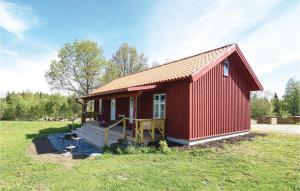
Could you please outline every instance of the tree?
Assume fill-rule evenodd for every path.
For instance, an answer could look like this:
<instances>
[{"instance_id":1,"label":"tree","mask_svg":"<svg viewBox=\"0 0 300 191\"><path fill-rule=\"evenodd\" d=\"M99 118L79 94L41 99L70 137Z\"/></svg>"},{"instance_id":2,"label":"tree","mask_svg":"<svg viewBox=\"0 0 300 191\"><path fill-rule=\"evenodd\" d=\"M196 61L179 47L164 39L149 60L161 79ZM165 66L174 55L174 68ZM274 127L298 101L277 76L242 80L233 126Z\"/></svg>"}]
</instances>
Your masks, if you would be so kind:
<instances>
[{"instance_id":1,"label":"tree","mask_svg":"<svg viewBox=\"0 0 300 191\"><path fill-rule=\"evenodd\" d=\"M117 66L115 65L117 64L115 64L110 61L107 64L107 66L105 70L105 74L102 79L102 83L105 84L111 81L120 77L121 76Z\"/></svg>"},{"instance_id":2,"label":"tree","mask_svg":"<svg viewBox=\"0 0 300 191\"><path fill-rule=\"evenodd\" d=\"M160 65L161 64L156 61L154 61L153 63L152 61L152 66L150 67L156 67Z\"/></svg>"},{"instance_id":3,"label":"tree","mask_svg":"<svg viewBox=\"0 0 300 191\"><path fill-rule=\"evenodd\" d=\"M96 42L88 41L76 41L70 44L65 44L58 52L58 60L52 60L49 71L46 72L45 76L52 90L53 89L64 90L73 92L78 96L86 95L92 90L100 85L100 80L104 72L106 62L103 56L101 48L97 46Z\"/></svg>"},{"instance_id":4,"label":"tree","mask_svg":"<svg viewBox=\"0 0 300 191\"><path fill-rule=\"evenodd\" d=\"M131 47L126 43L123 43L112 57L108 66L106 70L106 74L104 78L104 83L106 83L113 80L114 79L138 72L146 68L147 68L147 59L144 55L143 53L139 54L136 49L137 48Z\"/></svg>"},{"instance_id":5,"label":"tree","mask_svg":"<svg viewBox=\"0 0 300 191\"><path fill-rule=\"evenodd\" d=\"M284 97L283 95L284 108L289 114L293 116L300 115L300 81L297 81L292 78L290 78L287 83L286 85L285 92Z\"/></svg>"},{"instance_id":6,"label":"tree","mask_svg":"<svg viewBox=\"0 0 300 191\"><path fill-rule=\"evenodd\" d=\"M281 114L281 104L279 99L277 95L277 93L275 93L274 96L271 101L273 108L273 112L276 116L280 116Z\"/></svg>"},{"instance_id":7,"label":"tree","mask_svg":"<svg viewBox=\"0 0 300 191\"><path fill-rule=\"evenodd\" d=\"M251 99L251 117L255 119L259 117L261 117L266 116L271 114L272 110L272 106L269 100L265 97L261 97L257 94L254 94Z\"/></svg>"}]
</instances>

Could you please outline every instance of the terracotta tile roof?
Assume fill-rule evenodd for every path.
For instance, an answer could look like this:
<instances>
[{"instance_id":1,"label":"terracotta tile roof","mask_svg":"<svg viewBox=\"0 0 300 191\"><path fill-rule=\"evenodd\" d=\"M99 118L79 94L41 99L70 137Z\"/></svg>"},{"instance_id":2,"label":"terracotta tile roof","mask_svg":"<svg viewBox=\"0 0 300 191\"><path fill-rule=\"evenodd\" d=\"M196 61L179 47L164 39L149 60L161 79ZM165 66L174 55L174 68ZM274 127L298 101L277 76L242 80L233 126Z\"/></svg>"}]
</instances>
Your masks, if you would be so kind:
<instances>
[{"instance_id":1,"label":"terracotta tile roof","mask_svg":"<svg viewBox=\"0 0 300 191\"><path fill-rule=\"evenodd\" d=\"M155 67L144 70L140 72L123 77L116 79L105 85L96 89L95 91L91 92L88 96L100 94L104 94L109 92L127 88L132 87L152 84L156 84L165 82L173 80L181 79L189 77L195 72L199 70L227 51L231 46L235 46L235 44L231 44L215 49L211 50L195 55L174 61Z\"/></svg>"}]
</instances>

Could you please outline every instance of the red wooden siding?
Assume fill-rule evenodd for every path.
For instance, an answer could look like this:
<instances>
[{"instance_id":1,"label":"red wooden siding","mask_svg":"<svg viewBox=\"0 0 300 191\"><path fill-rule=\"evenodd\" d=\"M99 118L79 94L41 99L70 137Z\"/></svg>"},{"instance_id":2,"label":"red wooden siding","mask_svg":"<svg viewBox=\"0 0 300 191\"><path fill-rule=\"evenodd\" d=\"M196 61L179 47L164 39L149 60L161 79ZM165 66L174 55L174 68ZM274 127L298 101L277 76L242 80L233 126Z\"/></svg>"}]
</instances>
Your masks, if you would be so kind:
<instances>
[{"instance_id":1,"label":"red wooden siding","mask_svg":"<svg viewBox=\"0 0 300 191\"><path fill-rule=\"evenodd\" d=\"M103 99L102 102L102 120L106 121L110 121L110 100Z\"/></svg>"},{"instance_id":2,"label":"red wooden siding","mask_svg":"<svg viewBox=\"0 0 300 191\"><path fill-rule=\"evenodd\" d=\"M227 77L223 75L223 62L217 65L196 81L190 83L190 129L189 136L190 140L217 135L241 131L249 130L250 126L250 106L249 108L250 90L249 85L244 73L243 65L239 63L242 60L237 59L235 55L231 55L229 58L230 63L229 70L230 75Z\"/></svg>"},{"instance_id":3,"label":"red wooden siding","mask_svg":"<svg viewBox=\"0 0 300 191\"><path fill-rule=\"evenodd\" d=\"M97 100L94 100L94 112L100 113L99 112L99 99L95 99ZM96 119L96 118L97 117L93 118ZM99 118L99 120L100 120L100 119Z\"/></svg>"},{"instance_id":4,"label":"red wooden siding","mask_svg":"<svg viewBox=\"0 0 300 191\"><path fill-rule=\"evenodd\" d=\"M94 112L99 112L99 99L95 99L97 100L94 100Z\"/></svg>"},{"instance_id":5,"label":"red wooden siding","mask_svg":"<svg viewBox=\"0 0 300 191\"><path fill-rule=\"evenodd\" d=\"M182 81L178 81L168 84L168 85L166 93L166 135L172 137L180 139L188 139L189 137L189 81L187 80L180 80Z\"/></svg>"},{"instance_id":6,"label":"red wooden siding","mask_svg":"<svg viewBox=\"0 0 300 191\"><path fill-rule=\"evenodd\" d=\"M138 106L138 118L153 118L153 92L144 92L146 93L142 93L139 99Z\"/></svg>"},{"instance_id":7,"label":"red wooden siding","mask_svg":"<svg viewBox=\"0 0 300 191\"><path fill-rule=\"evenodd\" d=\"M164 90L157 91L151 92L143 92L140 97L138 105L138 112L139 118L153 118L153 95L155 94L166 93L166 135L172 137L184 139L188 139L188 135L189 125L188 127L189 103L188 101L189 97L189 81L185 80L186 81L178 81L171 83L167 84Z\"/></svg>"},{"instance_id":8,"label":"red wooden siding","mask_svg":"<svg viewBox=\"0 0 300 191\"><path fill-rule=\"evenodd\" d=\"M125 115L125 117L129 117L129 98L117 98L116 101L116 119L121 119L117 116L119 116L119 114Z\"/></svg>"},{"instance_id":9,"label":"red wooden siding","mask_svg":"<svg viewBox=\"0 0 300 191\"><path fill-rule=\"evenodd\" d=\"M160 91L156 91L144 92L140 95L138 103L138 118L153 118L153 95L155 94L159 94L166 93L166 91L164 90L158 90Z\"/></svg>"}]
</instances>

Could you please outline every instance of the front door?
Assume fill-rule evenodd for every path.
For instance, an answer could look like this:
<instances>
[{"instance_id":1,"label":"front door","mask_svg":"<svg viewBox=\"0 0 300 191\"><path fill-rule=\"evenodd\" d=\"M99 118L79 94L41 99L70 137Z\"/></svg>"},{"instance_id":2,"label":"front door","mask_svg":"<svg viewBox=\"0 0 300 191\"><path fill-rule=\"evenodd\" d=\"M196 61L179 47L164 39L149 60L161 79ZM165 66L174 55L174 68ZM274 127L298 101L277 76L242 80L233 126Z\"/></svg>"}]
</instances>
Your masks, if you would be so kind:
<instances>
[{"instance_id":1,"label":"front door","mask_svg":"<svg viewBox=\"0 0 300 191\"><path fill-rule=\"evenodd\" d=\"M111 120L115 120L116 114L116 100L115 99L111 99Z\"/></svg>"},{"instance_id":2,"label":"front door","mask_svg":"<svg viewBox=\"0 0 300 191\"><path fill-rule=\"evenodd\" d=\"M130 104L129 102L130 108L130 113L129 111L130 115L130 123L133 123L133 112L134 108L133 110L134 104L134 98L132 97L130 97Z\"/></svg>"}]
</instances>

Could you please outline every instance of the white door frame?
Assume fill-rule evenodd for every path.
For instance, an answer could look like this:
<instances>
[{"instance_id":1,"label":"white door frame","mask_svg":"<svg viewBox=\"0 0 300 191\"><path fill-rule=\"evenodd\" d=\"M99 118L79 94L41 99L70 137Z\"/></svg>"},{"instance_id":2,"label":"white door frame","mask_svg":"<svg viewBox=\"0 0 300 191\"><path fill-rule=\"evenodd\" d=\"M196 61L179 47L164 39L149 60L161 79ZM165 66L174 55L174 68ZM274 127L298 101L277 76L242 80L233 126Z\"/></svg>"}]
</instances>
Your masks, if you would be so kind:
<instances>
[{"instance_id":1,"label":"white door frame","mask_svg":"<svg viewBox=\"0 0 300 191\"><path fill-rule=\"evenodd\" d=\"M130 97L129 100L130 98L129 102L129 106L130 110L129 113L130 123L133 123L134 111L134 97Z\"/></svg>"},{"instance_id":2,"label":"white door frame","mask_svg":"<svg viewBox=\"0 0 300 191\"><path fill-rule=\"evenodd\" d=\"M116 120L116 99L111 99L111 113L110 111L111 114L110 119L112 120Z\"/></svg>"}]
</instances>

